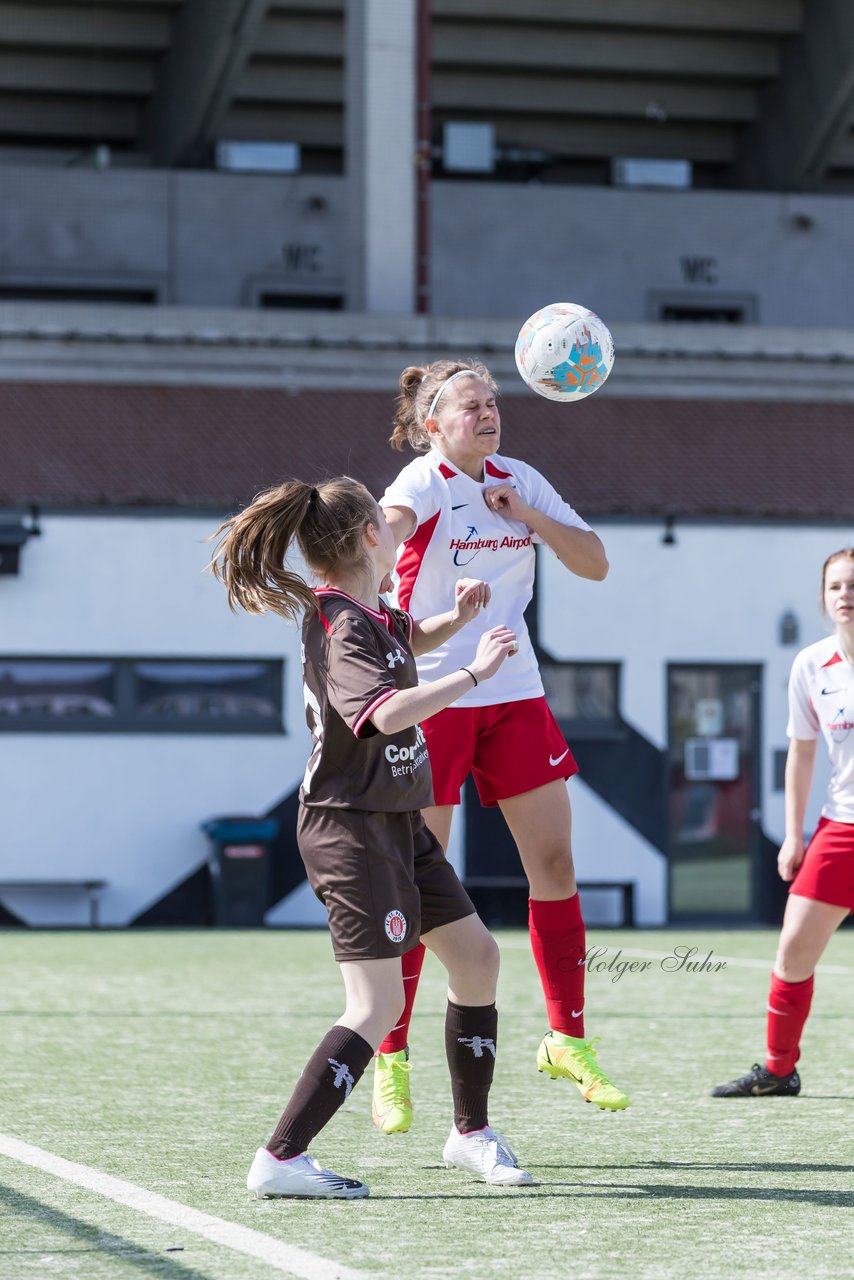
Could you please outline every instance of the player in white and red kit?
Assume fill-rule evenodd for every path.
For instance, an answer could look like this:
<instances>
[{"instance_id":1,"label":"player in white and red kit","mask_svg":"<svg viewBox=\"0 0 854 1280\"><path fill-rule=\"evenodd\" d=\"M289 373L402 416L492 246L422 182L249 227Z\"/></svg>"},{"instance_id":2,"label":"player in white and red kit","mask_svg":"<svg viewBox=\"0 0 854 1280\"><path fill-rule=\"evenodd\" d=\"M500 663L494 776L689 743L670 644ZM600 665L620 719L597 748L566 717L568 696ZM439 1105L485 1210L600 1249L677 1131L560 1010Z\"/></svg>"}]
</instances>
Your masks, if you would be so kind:
<instances>
[{"instance_id":1,"label":"player in white and red kit","mask_svg":"<svg viewBox=\"0 0 854 1280\"><path fill-rule=\"evenodd\" d=\"M539 472L524 462L499 453L501 427L494 382L484 365L446 361L403 371L392 443L401 448L405 442L424 454L405 466L380 499L400 548L395 573L396 602L400 607L433 613L446 607L462 574L474 573L488 584L492 595L485 615L469 625L482 631L497 616L518 636L518 653L484 689L476 684L450 708L423 722L433 770L435 803L423 812L427 823L445 849L463 781L472 773L482 804L500 807L517 845L530 888L529 917L531 943L544 992L550 1029L537 1052L537 1067L555 1079L559 1074L574 1081L588 1100L615 1111L628 1105L628 1097L606 1079L584 1030L585 933L572 861L570 805L565 781L578 770L569 747L547 705L535 654L522 616L533 595L536 543L545 543L571 572L592 580L604 578L608 565L600 539ZM386 1134L408 1130L412 1112L409 1089L408 1028L423 952L416 949L403 959L407 1005L402 1019L381 1047L375 1071L373 1109L374 1121ZM453 635L418 662L419 679L432 683L460 665L460 639Z\"/></svg>"},{"instance_id":2,"label":"player in white and red kit","mask_svg":"<svg viewBox=\"0 0 854 1280\"><path fill-rule=\"evenodd\" d=\"M801 1091L801 1080L797 1069L801 1037L813 997L814 971L832 935L854 907L854 547L833 553L824 564L822 578L823 610L834 626L834 634L803 649L794 659L789 684L789 746L785 779L786 834L778 856L778 869L782 879L791 883L776 959L773 967L767 1009L767 1042L765 1064L755 1064L747 1075L713 1089L713 1097L796 1095ZM833 767L820 820L806 850L803 839L804 812L812 783L819 737L823 738Z\"/></svg>"}]
</instances>

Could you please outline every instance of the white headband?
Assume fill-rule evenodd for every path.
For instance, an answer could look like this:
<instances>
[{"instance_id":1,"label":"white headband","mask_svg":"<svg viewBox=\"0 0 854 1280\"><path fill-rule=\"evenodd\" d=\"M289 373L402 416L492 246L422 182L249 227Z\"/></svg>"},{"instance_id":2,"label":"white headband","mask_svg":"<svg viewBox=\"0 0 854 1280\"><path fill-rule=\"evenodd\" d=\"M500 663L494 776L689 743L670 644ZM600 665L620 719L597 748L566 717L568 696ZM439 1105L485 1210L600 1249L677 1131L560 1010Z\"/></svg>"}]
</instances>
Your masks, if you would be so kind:
<instances>
[{"instance_id":1,"label":"white headband","mask_svg":"<svg viewBox=\"0 0 854 1280\"><path fill-rule=\"evenodd\" d=\"M450 376L442 383L432 399L427 416L428 419L432 419L439 401L447 387L455 380L463 376L473 376L478 377L482 376L472 369L461 369Z\"/></svg>"}]
</instances>

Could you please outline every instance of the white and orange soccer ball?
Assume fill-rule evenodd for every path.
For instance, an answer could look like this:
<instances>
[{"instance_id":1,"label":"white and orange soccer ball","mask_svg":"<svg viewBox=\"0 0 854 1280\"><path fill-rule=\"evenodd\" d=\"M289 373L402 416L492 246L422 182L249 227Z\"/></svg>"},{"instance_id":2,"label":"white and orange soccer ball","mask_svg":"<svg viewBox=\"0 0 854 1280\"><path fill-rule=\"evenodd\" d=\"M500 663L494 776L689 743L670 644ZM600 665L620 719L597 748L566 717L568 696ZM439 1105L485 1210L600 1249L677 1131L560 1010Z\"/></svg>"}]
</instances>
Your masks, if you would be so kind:
<instances>
[{"instance_id":1,"label":"white and orange soccer ball","mask_svg":"<svg viewBox=\"0 0 854 1280\"><path fill-rule=\"evenodd\" d=\"M606 325L593 311L575 303L554 303L541 308L530 317L521 328L515 346L515 360L522 379L535 392L553 401L571 403L587 397L603 385L613 367L614 355L613 339Z\"/></svg>"}]
</instances>

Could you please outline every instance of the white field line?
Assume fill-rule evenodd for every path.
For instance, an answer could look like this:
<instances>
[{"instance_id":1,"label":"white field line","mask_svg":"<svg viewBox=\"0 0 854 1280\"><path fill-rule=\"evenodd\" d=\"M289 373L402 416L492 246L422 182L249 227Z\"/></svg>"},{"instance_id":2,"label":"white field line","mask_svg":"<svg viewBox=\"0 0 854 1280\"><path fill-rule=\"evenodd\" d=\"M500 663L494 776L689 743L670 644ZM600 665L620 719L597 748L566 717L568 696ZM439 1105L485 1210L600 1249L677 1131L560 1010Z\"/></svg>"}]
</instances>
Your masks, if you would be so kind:
<instances>
[{"instance_id":1,"label":"white field line","mask_svg":"<svg viewBox=\"0 0 854 1280\"><path fill-rule=\"evenodd\" d=\"M155 1219L175 1226L239 1253L258 1259L275 1269L302 1280L369 1280L365 1274L339 1265L300 1248L275 1239L260 1232L199 1211L133 1184L55 1155L10 1136L0 1133L0 1154L53 1175Z\"/></svg>"},{"instance_id":2,"label":"white field line","mask_svg":"<svg viewBox=\"0 0 854 1280\"><path fill-rule=\"evenodd\" d=\"M618 952L627 957L637 957L660 961L668 958L673 959L673 951L660 952L620 945L601 949L598 959L606 961L614 958ZM770 953L767 960L725 956L712 952L711 963L723 962L729 967L754 968L766 970L770 974L774 957ZM817 973L844 975L854 974L854 968L847 966L824 964L819 964L816 969ZM503 939L500 944L501 949L531 949L528 940L516 939ZM697 962L703 961L711 949L700 945L690 960ZM674 944L683 948L684 943ZM594 946L593 951L600 950Z\"/></svg>"}]
</instances>

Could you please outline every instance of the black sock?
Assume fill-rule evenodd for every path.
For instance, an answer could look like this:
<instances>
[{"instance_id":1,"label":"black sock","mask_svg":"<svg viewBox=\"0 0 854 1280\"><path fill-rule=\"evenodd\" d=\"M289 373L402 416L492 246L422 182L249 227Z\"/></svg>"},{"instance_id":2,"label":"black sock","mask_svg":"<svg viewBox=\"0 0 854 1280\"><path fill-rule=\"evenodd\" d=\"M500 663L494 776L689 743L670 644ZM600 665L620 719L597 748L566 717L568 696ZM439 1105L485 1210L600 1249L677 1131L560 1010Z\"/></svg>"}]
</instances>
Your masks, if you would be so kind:
<instances>
[{"instance_id":1,"label":"black sock","mask_svg":"<svg viewBox=\"0 0 854 1280\"><path fill-rule=\"evenodd\" d=\"M358 1033L336 1024L326 1035L306 1065L273 1135L267 1144L267 1150L280 1159L288 1159L305 1151L313 1139L329 1121L362 1076L373 1055L373 1049Z\"/></svg>"},{"instance_id":2,"label":"black sock","mask_svg":"<svg viewBox=\"0 0 854 1280\"><path fill-rule=\"evenodd\" d=\"M488 1097L494 1074L497 1037L497 1011L494 1004L483 1006L461 1006L448 1001L445 1029L446 1051L451 1080L455 1124L459 1132L466 1133L484 1128L488 1122Z\"/></svg>"}]
</instances>

